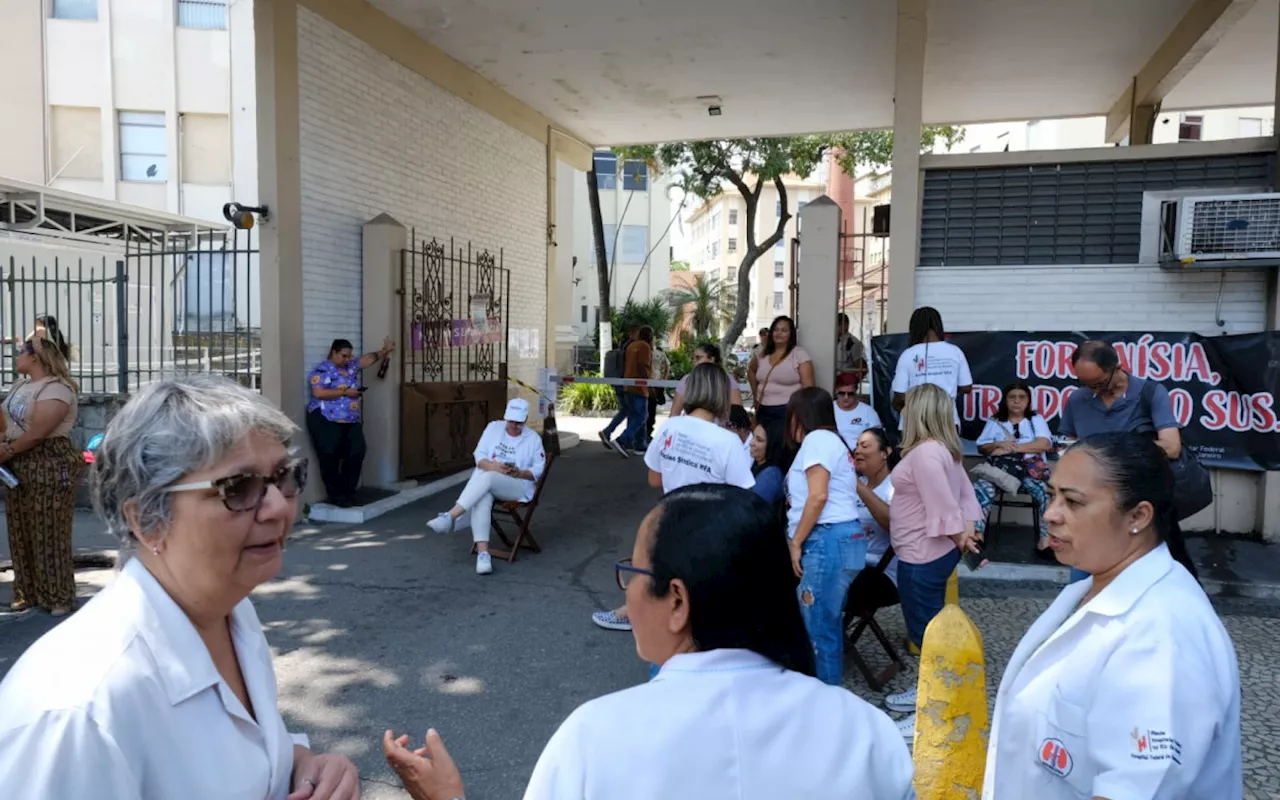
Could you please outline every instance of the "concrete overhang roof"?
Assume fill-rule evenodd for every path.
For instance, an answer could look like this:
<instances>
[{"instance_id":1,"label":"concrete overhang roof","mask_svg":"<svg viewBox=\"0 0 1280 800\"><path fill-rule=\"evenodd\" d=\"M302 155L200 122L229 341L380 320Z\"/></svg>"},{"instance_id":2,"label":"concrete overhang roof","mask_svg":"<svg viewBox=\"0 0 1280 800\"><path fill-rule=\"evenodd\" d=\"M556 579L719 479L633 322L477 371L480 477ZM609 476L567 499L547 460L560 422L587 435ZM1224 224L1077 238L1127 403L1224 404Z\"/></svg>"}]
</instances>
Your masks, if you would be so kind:
<instances>
[{"instance_id":1,"label":"concrete overhang roof","mask_svg":"<svg viewBox=\"0 0 1280 800\"><path fill-rule=\"evenodd\" d=\"M892 126L897 14L895 0L793 0L789 2L705 0L641 0L617 4L594 0L370 0L373 5L547 117L595 145L886 128ZM1191 9L1214 0L932 0L929 7L923 112L925 123L958 123L1105 115ZM1230 28L1164 98L1164 110L1272 104L1274 95L1278 0L1245 0ZM699 96L720 96L724 114L711 118Z\"/></svg>"}]
</instances>

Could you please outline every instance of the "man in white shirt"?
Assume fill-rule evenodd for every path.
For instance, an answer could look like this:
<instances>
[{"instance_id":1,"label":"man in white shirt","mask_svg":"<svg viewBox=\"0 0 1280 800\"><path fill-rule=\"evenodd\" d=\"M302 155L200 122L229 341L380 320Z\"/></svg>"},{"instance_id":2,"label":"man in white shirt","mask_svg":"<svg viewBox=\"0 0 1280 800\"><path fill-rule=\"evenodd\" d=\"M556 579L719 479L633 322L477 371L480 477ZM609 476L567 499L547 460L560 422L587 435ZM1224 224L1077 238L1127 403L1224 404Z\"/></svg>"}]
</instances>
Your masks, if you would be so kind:
<instances>
[{"instance_id":1,"label":"man in white shirt","mask_svg":"<svg viewBox=\"0 0 1280 800\"><path fill-rule=\"evenodd\" d=\"M906 393L915 386L930 383L940 386L954 399L971 391L973 382L968 362L962 350L944 340L945 334L940 313L934 308L925 306L915 310L909 324L910 345L898 359L892 384L893 408L900 413L904 406ZM955 414L956 425L961 424L958 408Z\"/></svg>"}]
</instances>

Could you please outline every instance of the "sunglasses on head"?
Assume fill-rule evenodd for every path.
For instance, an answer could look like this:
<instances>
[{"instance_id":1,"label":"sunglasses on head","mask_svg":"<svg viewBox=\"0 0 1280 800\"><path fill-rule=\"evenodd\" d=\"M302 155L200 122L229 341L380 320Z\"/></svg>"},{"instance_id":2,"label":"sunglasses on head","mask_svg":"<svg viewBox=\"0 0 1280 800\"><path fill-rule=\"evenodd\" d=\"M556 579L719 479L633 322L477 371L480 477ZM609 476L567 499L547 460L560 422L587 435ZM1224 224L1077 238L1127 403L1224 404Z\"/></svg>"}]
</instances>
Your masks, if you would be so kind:
<instances>
[{"instance_id":1,"label":"sunglasses on head","mask_svg":"<svg viewBox=\"0 0 1280 800\"><path fill-rule=\"evenodd\" d=\"M194 482L167 487L164 492L171 493L213 489L217 491L227 509L234 512L252 511L260 507L270 486L274 484L285 498L294 498L305 488L309 464L305 458L291 460L271 475L264 476L253 473L241 473L207 481Z\"/></svg>"}]
</instances>

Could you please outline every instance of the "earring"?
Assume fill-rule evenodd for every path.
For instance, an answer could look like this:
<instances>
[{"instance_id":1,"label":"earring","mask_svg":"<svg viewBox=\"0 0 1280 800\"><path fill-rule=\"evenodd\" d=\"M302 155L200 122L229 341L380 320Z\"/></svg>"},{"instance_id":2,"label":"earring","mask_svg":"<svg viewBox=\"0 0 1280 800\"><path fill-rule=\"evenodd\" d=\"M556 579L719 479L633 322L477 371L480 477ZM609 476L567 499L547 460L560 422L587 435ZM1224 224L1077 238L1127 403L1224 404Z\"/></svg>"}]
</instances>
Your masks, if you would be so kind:
<instances>
[{"instance_id":1,"label":"earring","mask_svg":"<svg viewBox=\"0 0 1280 800\"><path fill-rule=\"evenodd\" d=\"M1136 535L1139 533L1139 529L1135 527L1134 527L1130 530L1131 535Z\"/></svg>"},{"instance_id":2,"label":"earring","mask_svg":"<svg viewBox=\"0 0 1280 800\"><path fill-rule=\"evenodd\" d=\"M158 558L159 552L158 547L153 545L150 549L153 554L153 556L157 556Z\"/></svg>"}]
</instances>

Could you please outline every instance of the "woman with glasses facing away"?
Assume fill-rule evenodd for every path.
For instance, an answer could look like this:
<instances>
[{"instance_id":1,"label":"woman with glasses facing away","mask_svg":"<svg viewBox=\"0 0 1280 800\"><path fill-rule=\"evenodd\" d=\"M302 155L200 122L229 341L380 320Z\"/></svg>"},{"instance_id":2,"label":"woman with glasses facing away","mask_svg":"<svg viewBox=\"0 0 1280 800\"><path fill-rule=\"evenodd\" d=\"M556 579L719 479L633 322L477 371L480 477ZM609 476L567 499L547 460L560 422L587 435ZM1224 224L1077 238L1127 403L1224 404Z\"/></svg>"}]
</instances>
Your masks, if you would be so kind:
<instances>
[{"instance_id":1,"label":"woman with glasses facing away","mask_svg":"<svg viewBox=\"0 0 1280 800\"><path fill-rule=\"evenodd\" d=\"M1012 483L1015 479L1038 506L1040 524L1034 553L1041 558L1053 559L1052 551L1048 548L1047 527L1043 517L1048 500L1047 485L1050 470L1044 454L1053 451L1052 435L1045 420L1032 406L1030 388L1025 382L1016 381L1004 387L1002 397L996 413L987 423L977 441L978 449L987 459L988 465L1009 475ZM979 478L972 483L984 516L977 526L979 533L985 530L986 516L998 493L997 487L989 479Z\"/></svg>"},{"instance_id":2,"label":"woman with glasses facing away","mask_svg":"<svg viewBox=\"0 0 1280 800\"><path fill-rule=\"evenodd\" d=\"M729 379L724 370L714 364L704 363L695 367L688 377L684 398L685 414L668 419L661 427L645 454L649 485L669 493L685 486L704 483L727 484L750 490L754 483L750 457L737 436L716 422L729 417ZM624 605L614 610L593 612L592 619L598 626L612 630L632 630Z\"/></svg>"},{"instance_id":3,"label":"woman with glasses facing away","mask_svg":"<svg viewBox=\"0 0 1280 800\"><path fill-rule=\"evenodd\" d=\"M14 576L11 611L18 612L38 606L54 616L64 616L74 609L76 590L72 548L72 534L76 496L85 463L81 452L68 438L78 418L78 389L63 355L65 340L34 334L18 350L14 366L21 378L10 390L3 403L3 440L0 444L0 465L11 472L18 482L6 489L5 506Z\"/></svg>"},{"instance_id":4,"label":"woman with glasses facing away","mask_svg":"<svg viewBox=\"0 0 1280 800\"><path fill-rule=\"evenodd\" d=\"M814 680L813 656L797 606L778 518L769 505L745 489L721 485L695 485L667 494L640 524L631 558L615 566L634 622L635 647L642 658L661 664L661 672L653 681L587 702L570 715L544 747L524 795L525 800L848 800L905 800L913 795L911 758L888 717L851 693ZM465 796L463 782L438 733L429 732L423 749L408 750L408 737L385 733L384 753L415 800L451 800Z\"/></svg>"},{"instance_id":5,"label":"woman with glasses facing away","mask_svg":"<svg viewBox=\"0 0 1280 800\"><path fill-rule=\"evenodd\" d=\"M946 584L964 551L978 552L976 522L983 516L971 483L963 465L961 442L953 418L954 402L944 389L933 384L922 384L908 391L903 420L902 460L893 471L894 496L890 509L890 539L898 559L897 578L900 601L910 641L919 649L927 626L945 604ZM895 712L913 712L898 724L903 737L913 739L915 726L916 687L885 697L886 707Z\"/></svg>"},{"instance_id":6,"label":"woman with glasses facing away","mask_svg":"<svg viewBox=\"0 0 1280 800\"><path fill-rule=\"evenodd\" d=\"M796 590L802 616L814 648L817 677L828 685L843 685L844 608L849 586L866 563L867 535L859 515L853 452L837 433L832 397L821 387L807 387L793 394L788 405L786 423L790 444L797 452L786 477L788 539L792 567L799 584Z\"/></svg>"},{"instance_id":7,"label":"woman with glasses facing away","mask_svg":"<svg viewBox=\"0 0 1280 800\"><path fill-rule=\"evenodd\" d=\"M346 756L313 754L303 736L289 734L277 706L276 681L262 625L247 595L278 574L306 476L306 462L293 458L286 444L296 429L290 420L258 394L220 377L200 375L158 382L143 388L114 418L97 453L93 477L94 508L120 540L121 568L113 581L67 621L38 639L0 682L0 776L7 798L131 798L136 800L211 797L240 800L353 799L359 797L359 777Z\"/></svg>"}]
</instances>

